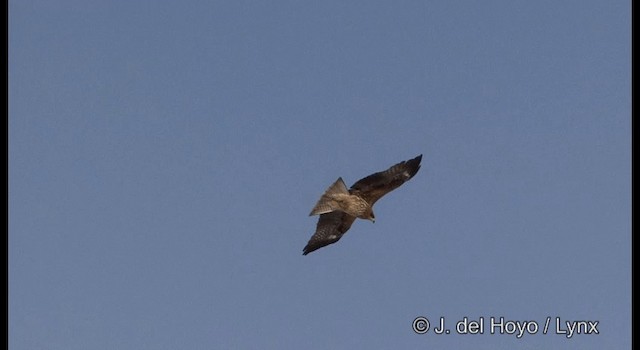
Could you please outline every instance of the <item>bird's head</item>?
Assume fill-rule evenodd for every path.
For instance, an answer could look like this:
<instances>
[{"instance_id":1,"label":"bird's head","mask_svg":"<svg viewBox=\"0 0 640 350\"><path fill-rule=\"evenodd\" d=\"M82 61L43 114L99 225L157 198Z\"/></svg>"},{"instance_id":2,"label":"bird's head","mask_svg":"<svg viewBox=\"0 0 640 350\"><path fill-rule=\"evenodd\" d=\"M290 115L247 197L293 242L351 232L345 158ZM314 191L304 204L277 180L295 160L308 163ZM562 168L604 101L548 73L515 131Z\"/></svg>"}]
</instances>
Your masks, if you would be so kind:
<instances>
[{"instance_id":1,"label":"bird's head","mask_svg":"<svg viewBox=\"0 0 640 350\"><path fill-rule=\"evenodd\" d=\"M375 216L373 212L371 210L369 217L366 219L369 220L373 223L375 223Z\"/></svg>"}]
</instances>

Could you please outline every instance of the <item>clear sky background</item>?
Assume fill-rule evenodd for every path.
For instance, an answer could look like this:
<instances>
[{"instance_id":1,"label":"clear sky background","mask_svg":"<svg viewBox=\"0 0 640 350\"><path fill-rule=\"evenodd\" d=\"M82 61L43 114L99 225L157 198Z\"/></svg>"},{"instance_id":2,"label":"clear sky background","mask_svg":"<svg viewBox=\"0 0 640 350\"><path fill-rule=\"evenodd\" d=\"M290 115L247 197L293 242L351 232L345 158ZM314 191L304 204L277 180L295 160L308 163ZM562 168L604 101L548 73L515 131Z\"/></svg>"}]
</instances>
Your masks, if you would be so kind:
<instances>
[{"instance_id":1,"label":"clear sky background","mask_svg":"<svg viewBox=\"0 0 640 350\"><path fill-rule=\"evenodd\" d=\"M9 10L9 348L19 349L445 349L622 349L630 347L630 182L630 1L85 1L11 1ZM302 257L302 250L315 229L317 218L307 216L323 191L341 175L349 186L362 177L423 153L421 172L376 204L376 223L358 220L341 241ZM513 335L476 335L455 335L455 322L467 316L539 322L540 332L518 339ZM546 317L598 321L599 335L567 336L541 333ZM411 325L417 316L445 318L452 335L414 334Z\"/></svg>"}]
</instances>

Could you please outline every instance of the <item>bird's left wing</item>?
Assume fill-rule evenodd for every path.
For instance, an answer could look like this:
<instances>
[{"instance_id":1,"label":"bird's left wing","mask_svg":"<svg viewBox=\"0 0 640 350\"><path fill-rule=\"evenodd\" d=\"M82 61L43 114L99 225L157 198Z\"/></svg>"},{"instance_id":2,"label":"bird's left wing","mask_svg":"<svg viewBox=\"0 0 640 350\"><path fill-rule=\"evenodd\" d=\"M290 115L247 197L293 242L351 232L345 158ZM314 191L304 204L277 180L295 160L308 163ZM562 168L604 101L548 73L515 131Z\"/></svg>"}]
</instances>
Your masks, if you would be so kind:
<instances>
[{"instance_id":1,"label":"bird's left wing","mask_svg":"<svg viewBox=\"0 0 640 350\"><path fill-rule=\"evenodd\" d=\"M341 211L335 211L324 214L321 214L317 224L316 232L312 236L303 250L303 256L318 249L336 242L349 230L355 219L356 218Z\"/></svg>"}]
</instances>

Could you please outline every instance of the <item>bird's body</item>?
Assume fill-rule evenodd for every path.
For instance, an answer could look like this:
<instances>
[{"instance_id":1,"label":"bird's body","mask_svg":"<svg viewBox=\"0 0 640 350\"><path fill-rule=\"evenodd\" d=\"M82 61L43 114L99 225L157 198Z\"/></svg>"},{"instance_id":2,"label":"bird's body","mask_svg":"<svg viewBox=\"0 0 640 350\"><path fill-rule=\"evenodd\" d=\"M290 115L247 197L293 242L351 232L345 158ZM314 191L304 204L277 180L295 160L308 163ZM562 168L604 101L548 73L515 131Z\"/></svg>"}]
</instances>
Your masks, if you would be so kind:
<instances>
[{"instance_id":1,"label":"bird's body","mask_svg":"<svg viewBox=\"0 0 640 350\"><path fill-rule=\"evenodd\" d=\"M326 190L309 215L320 215L315 232L303 250L304 255L327 245L337 242L349 229L357 217L375 222L375 218L372 208L376 201L389 192L395 189L410 179L419 171L422 154L413 159L401 162L384 171L372 174L356 182L349 190L341 177Z\"/></svg>"},{"instance_id":2,"label":"bird's body","mask_svg":"<svg viewBox=\"0 0 640 350\"><path fill-rule=\"evenodd\" d=\"M372 209L368 202L357 195L351 194L340 177L334 184L332 184L322 196L310 214L310 216L323 214L338 210L346 213L352 216L364 219L374 219L372 216Z\"/></svg>"}]
</instances>

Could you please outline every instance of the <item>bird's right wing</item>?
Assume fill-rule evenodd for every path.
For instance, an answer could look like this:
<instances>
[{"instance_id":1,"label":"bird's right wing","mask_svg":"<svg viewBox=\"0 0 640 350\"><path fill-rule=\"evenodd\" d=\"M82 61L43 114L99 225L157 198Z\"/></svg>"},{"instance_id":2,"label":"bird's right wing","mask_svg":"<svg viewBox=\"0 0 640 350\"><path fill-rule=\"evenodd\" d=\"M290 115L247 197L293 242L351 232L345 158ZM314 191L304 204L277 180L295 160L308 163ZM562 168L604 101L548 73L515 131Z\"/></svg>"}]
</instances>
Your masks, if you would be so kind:
<instances>
[{"instance_id":1,"label":"bird's right wing","mask_svg":"<svg viewBox=\"0 0 640 350\"><path fill-rule=\"evenodd\" d=\"M417 173L420 168L420 163L423 155L420 155L410 160L401 162L392 166L387 170L375 173L357 181L350 189L351 193L359 196L368 202L372 206L381 197L397 188L413 177Z\"/></svg>"}]
</instances>

